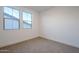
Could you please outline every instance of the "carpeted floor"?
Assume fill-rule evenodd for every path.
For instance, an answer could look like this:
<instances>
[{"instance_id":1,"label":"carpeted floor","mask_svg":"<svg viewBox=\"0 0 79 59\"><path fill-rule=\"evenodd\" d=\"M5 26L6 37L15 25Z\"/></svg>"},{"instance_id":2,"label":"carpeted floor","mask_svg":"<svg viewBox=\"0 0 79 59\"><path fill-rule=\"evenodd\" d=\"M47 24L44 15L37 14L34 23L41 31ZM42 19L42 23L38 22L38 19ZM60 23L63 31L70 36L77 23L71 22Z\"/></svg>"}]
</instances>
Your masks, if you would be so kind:
<instances>
[{"instance_id":1,"label":"carpeted floor","mask_svg":"<svg viewBox=\"0 0 79 59\"><path fill-rule=\"evenodd\" d=\"M36 39L28 40L27 41L17 44L6 47L0 49L0 52L4 52L15 53L79 53L79 48L77 48L70 46L60 43L50 40L49 40L42 38L34 38Z\"/></svg>"}]
</instances>

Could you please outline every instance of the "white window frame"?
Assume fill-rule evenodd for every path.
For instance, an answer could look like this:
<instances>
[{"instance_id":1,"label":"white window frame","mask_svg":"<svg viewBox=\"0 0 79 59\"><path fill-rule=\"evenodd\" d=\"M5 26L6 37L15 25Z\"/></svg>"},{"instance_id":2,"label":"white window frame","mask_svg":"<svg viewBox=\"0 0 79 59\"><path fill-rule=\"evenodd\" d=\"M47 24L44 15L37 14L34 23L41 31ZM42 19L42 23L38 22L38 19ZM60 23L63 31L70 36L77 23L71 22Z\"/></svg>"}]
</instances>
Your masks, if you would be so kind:
<instances>
[{"instance_id":1,"label":"white window frame","mask_svg":"<svg viewBox=\"0 0 79 59\"><path fill-rule=\"evenodd\" d=\"M23 11L22 14L22 15L23 27L24 29L32 29L32 17L32 13ZM30 23L31 27L29 28L25 27L27 28L24 28L24 24L23 16L23 12L26 13L27 13L31 14L31 25Z\"/></svg>"},{"instance_id":2,"label":"white window frame","mask_svg":"<svg viewBox=\"0 0 79 59\"><path fill-rule=\"evenodd\" d=\"M4 7L8 7L6 6L4 6L3 9L3 29L6 30L16 30L20 29L20 10L18 10L19 12L19 19L9 18L5 18L4 15L5 17L4 11ZM17 21L18 21L18 28L12 29L14 28L10 29L6 29L5 26L5 19L13 19ZM11 8L13 11L13 9L17 10L17 9L9 7L7 8Z\"/></svg>"}]
</instances>

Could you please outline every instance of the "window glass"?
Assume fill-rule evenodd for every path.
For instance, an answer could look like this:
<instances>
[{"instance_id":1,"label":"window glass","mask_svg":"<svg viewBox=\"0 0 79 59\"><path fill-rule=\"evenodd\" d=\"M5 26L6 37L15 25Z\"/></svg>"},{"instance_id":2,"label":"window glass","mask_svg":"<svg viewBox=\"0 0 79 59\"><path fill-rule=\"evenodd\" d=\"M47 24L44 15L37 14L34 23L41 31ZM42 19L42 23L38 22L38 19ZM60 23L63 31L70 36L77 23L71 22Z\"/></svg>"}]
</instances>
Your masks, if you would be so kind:
<instances>
[{"instance_id":1,"label":"window glass","mask_svg":"<svg viewBox=\"0 0 79 59\"><path fill-rule=\"evenodd\" d=\"M32 28L32 17L31 13L29 13L23 12L23 27L26 28Z\"/></svg>"},{"instance_id":2,"label":"window glass","mask_svg":"<svg viewBox=\"0 0 79 59\"><path fill-rule=\"evenodd\" d=\"M13 11L12 13L12 8L6 7L4 7L4 14L11 15L12 15Z\"/></svg>"},{"instance_id":3,"label":"window glass","mask_svg":"<svg viewBox=\"0 0 79 59\"><path fill-rule=\"evenodd\" d=\"M14 9L13 10L13 16L18 19L19 19L19 11Z\"/></svg>"}]
</instances>

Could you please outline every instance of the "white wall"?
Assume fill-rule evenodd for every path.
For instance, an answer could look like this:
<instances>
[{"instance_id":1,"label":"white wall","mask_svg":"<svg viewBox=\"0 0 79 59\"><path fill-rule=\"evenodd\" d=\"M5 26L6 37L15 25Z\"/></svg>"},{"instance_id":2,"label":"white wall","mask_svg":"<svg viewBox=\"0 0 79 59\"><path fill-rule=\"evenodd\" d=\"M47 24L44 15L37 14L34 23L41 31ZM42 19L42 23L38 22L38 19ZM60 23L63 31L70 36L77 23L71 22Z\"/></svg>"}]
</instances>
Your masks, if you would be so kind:
<instances>
[{"instance_id":1,"label":"white wall","mask_svg":"<svg viewBox=\"0 0 79 59\"><path fill-rule=\"evenodd\" d=\"M30 9L29 9L22 7L13 7L13 8L23 11L31 12L32 14L32 29L23 29L22 26L23 28L22 23L22 17L20 17L21 22L20 20L21 25L20 28L21 26L20 30L3 30L3 25L0 25L0 47L1 47L12 44L26 40L34 38L39 36L39 23L38 25L39 21L39 14L36 12ZM3 12L2 14L3 9L4 8L0 7L0 20L4 21L3 20ZM21 14L20 13L20 15L21 15ZM3 23L3 22L2 21L2 23Z\"/></svg>"},{"instance_id":2,"label":"white wall","mask_svg":"<svg viewBox=\"0 0 79 59\"><path fill-rule=\"evenodd\" d=\"M47 11L41 13L41 31L40 29L41 33L40 36L53 40L64 43L70 45L77 47L79 47L79 7L53 7L53 8Z\"/></svg>"}]
</instances>

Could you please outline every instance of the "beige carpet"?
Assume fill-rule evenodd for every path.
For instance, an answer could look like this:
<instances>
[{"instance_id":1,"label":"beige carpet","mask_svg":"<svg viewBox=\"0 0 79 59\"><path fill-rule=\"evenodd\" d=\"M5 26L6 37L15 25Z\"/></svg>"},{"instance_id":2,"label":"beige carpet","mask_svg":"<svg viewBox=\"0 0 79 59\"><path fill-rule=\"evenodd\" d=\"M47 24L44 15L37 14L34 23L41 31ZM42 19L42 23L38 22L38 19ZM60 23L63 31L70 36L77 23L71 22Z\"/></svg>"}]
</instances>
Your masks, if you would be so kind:
<instances>
[{"instance_id":1,"label":"beige carpet","mask_svg":"<svg viewBox=\"0 0 79 59\"><path fill-rule=\"evenodd\" d=\"M15 45L13 45L6 47L0 49L0 52L8 52L13 53L11 52L16 53L78 53L79 51L79 49L74 47L70 46L60 43L50 40L49 40L42 38L34 38L36 39L29 40Z\"/></svg>"}]
</instances>

